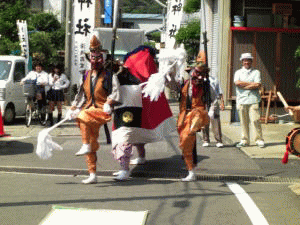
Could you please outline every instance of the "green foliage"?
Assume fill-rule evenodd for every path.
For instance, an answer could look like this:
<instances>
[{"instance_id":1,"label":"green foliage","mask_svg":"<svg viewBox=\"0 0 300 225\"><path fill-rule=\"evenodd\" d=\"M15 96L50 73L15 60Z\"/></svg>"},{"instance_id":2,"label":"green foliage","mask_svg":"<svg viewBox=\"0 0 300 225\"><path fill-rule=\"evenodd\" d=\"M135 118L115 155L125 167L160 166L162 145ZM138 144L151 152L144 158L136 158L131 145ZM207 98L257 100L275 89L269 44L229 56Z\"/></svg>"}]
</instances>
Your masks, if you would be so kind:
<instances>
[{"instance_id":1,"label":"green foliage","mask_svg":"<svg viewBox=\"0 0 300 225\"><path fill-rule=\"evenodd\" d=\"M0 54L7 55L20 49L19 40L16 22L18 20L26 20L29 34L29 50L31 56L42 55L45 57L45 67L46 69L53 60L58 57L57 50L64 50L65 40L65 33L64 26L62 26L53 13L38 13L30 15L26 4L24 0L20 0L4 1L2 0L0 4L0 43ZM59 62L64 60L60 57Z\"/></svg>"},{"instance_id":2,"label":"green foliage","mask_svg":"<svg viewBox=\"0 0 300 225\"><path fill-rule=\"evenodd\" d=\"M200 6L201 6L200 0L186 0L185 5L184 3L183 11L186 13L192 13L196 12L200 10Z\"/></svg>"},{"instance_id":3,"label":"green foliage","mask_svg":"<svg viewBox=\"0 0 300 225\"><path fill-rule=\"evenodd\" d=\"M159 32L156 32L152 33L152 37L155 42L160 42L161 36L161 32L157 31Z\"/></svg>"},{"instance_id":4,"label":"green foliage","mask_svg":"<svg viewBox=\"0 0 300 225\"><path fill-rule=\"evenodd\" d=\"M43 31L41 32L32 33L30 36L29 43L30 48L32 53L42 53L45 57L46 62L43 63L47 64L47 60L52 57L52 56L55 51L54 46L51 40L51 34Z\"/></svg>"},{"instance_id":5,"label":"green foliage","mask_svg":"<svg viewBox=\"0 0 300 225\"><path fill-rule=\"evenodd\" d=\"M46 57L50 57L58 50L63 50L65 43L65 33L64 26L62 26L53 13L39 13L35 14L30 18L28 27L30 26L35 32L30 35L30 52L43 52Z\"/></svg>"},{"instance_id":6,"label":"green foliage","mask_svg":"<svg viewBox=\"0 0 300 225\"><path fill-rule=\"evenodd\" d=\"M54 48L58 50L64 50L65 46L65 29L63 25L61 28L52 32L49 32L50 38Z\"/></svg>"},{"instance_id":7,"label":"green foliage","mask_svg":"<svg viewBox=\"0 0 300 225\"><path fill-rule=\"evenodd\" d=\"M295 52L294 58L295 57L299 62L300 56L300 46L298 46ZM300 88L300 78L299 78L296 84L296 88ZM299 76L300 72L300 67L298 67L296 71L296 72Z\"/></svg>"},{"instance_id":8,"label":"green foliage","mask_svg":"<svg viewBox=\"0 0 300 225\"><path fill-rule=\"evenodd\" d=\"M30 19L29 24L31 24L36 30L41 31L52 32L57 30L61 28L61 24L60 23L57 19L55 15L52 13L48 13L42 12L44 13L33 14Z\"/></svg>"},{"instance_id":9,"label":"green foliage","mask_svg":"<svg viewBox=\"0 0 300 225\"><path fill-rule=\"evenodd\" d=\"M175 36L177 43L184 43L188 42L192 40L199 40L200 38L200 21L191 21L193 22L189 22L186 26L180 28Z\"/></svg>"},{"instance_id":10,"label":"green foliage","mask_svg":"<svg viewBox=\"0 0 300 225\"><path fill-rule=\"evenodd\" d=\"M18 20L26 20L29 16L29 11L26 7L25 1L23 0L18 0L14 3L11 3L15 1L0 2L0 30L1 38L8 38L13 42L19 41L18 40L18 34L16 22Z\"/></svg>"},{"instance_id":11,"label":"green foliage","mask_svg":"<svg viewBox=\"0 0 300 225\"><path fill-rule=\"evenodd\" d=\"M147 46L151 47L155 49L155 42L144 42L144 45Z\"/></svg>"},{"instance_id":12,"label":"green foliage","mask_svg":"<svg viewBox=\"0 0 300 225\"><path fill-rule=\"evenodd\" d=\"M189 58L195 58L197 55L199 49L200 39L200 21L193 21L189 23L184 27L181 27L178 31L176 35L175 34L176 43L180 44L183 43L188 54Z\"/></svg>"},{"instance_id":13,"label":"green foliage","mask_svg":"<svg viewBox=\"0 0 300 225\"><path fill-rule=\"evenodd\" d=\"M160 42L161 34L161 32L159 31L155 32L153 32L147 35L147 37L148 39L153 41L156 42Z\"/></svg>"},{"instance_id":14,"label":"green foliage","mask_svg":"<svg viewBox=\"0 0 300 225\"><path fill-rule=\"evenodd\" d=\"M34 32L29 35L29 40L30 52L33 56L33 54L41 54L45 56L45 61L43 62L45 69L49 69L51 64L59 57L57 51L60 50L64 50L65 46L65 33L64 26L62 26L53 13L39 13L32 15L28 23L30 27ZM62 58L60 58L59 62L63 62L65 60Z\"/></svg>"},{"instance_id":15,"label":"green foliage","mask_svg":"<svg viewBox=\"0 0 300 225\"><path fill-rule=\"evenodd\" d=\"M0 37L0 55L7 55L11 54L12 50L18 50L20 51L21 49L19 43L20 42L14 42L10 40L10 39L6 37L2 37L1 39Z\"/></svg>"},{"instance_id":16,"label":"green foliage","mask_svg":"<svg viewBox=\"0 0 300 225\"><path fill-rule=\"evenodd\" d=\"M294 54L295 58L300 59L300 46L298 46L295 52L295 56Z\"/></svg>"},{"instance_id":17,"label":"green foliage","mask_svg":"<svg viewBox=\"0 0 300 225\"><path fill-rule=\"evenodd\" d=\"M160 5L154 1L138 0L127 0L122 2L120 8L122 9L122 13L133 13L140 14L161 14L163 9L161 5ZM163 3L167 5L167 1L165 0L159 0Z\"/></svg>"}]
</instances>

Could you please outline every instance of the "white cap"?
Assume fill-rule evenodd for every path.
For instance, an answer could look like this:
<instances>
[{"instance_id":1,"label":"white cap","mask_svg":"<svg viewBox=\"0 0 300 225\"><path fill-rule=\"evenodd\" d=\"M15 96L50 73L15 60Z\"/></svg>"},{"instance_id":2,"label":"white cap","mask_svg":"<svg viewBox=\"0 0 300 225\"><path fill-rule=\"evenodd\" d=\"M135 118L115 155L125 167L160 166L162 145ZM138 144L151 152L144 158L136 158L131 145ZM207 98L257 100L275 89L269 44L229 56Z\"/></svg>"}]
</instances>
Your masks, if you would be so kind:
<instances>
[{"instance_id":1,"label":"white cap","mask_svg":"<svg viewBox=\"0 0 300 225\"><path fill-rule=\"evenodd\" d=\"M253 57L251 53L243 53L242 55L241 53L240 61L244 60L245 59L253 59Z\"/></svg>"}]
</instances>

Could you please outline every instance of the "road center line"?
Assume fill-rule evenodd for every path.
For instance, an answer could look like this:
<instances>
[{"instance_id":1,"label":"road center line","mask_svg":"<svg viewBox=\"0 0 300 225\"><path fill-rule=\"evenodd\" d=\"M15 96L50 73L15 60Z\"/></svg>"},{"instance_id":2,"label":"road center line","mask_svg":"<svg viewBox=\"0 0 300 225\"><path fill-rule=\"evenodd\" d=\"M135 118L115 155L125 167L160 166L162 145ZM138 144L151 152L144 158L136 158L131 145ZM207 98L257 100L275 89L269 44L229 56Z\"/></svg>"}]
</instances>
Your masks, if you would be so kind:
<instances>
[{"instance_id":1,"label":"road center line","mask_svg":"<svg viewBox=\"0 0 300 225\"><path fill-rule=\"evenodd\" d=\"M229 188L235 195L244 209L248 215L253 225L268 225L268 223L266 219L261 212L249 195L247 194L241 186L236 183L226 183Z\"/></svg>"}]
</instances>

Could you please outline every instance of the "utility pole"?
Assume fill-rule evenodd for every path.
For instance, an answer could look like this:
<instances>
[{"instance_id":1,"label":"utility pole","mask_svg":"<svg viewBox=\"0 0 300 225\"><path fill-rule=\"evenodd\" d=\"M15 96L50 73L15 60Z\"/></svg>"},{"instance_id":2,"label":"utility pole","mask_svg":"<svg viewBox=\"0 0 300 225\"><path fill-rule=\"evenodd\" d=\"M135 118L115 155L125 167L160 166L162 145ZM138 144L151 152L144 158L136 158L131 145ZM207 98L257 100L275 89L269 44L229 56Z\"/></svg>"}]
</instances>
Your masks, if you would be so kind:
<instances>
[{"instance_id":1,"label":"utility pole","mask_svg":"<svg viewBox=\"0 0 300 225\"><path fill-rule=\"evenodd\" d=\"M73 93L72 89L71 70L71 56L72 34L72 9L73 0L66 0L66 22L65 49L65 73L68 78L70 81L71 85L69 89L68 93L66 97L67 98L67 102L70 103L71 101L71 97Z\"/></svg>"}]
</instances>

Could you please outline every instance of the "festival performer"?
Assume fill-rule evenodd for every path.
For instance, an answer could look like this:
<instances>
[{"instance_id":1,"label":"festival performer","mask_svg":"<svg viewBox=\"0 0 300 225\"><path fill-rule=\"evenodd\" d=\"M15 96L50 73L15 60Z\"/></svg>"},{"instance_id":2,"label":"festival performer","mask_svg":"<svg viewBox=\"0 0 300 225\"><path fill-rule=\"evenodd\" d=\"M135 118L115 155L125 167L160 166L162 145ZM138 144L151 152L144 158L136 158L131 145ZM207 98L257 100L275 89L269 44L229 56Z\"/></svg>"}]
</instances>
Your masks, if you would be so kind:
<instances>
[{"instance_id":1,"label":"festival performer","mask_svg":"<svg viewBox=\"0 0 300 225\"><path fill-rule=\"evenodd\" d=\"M195 65L191 72L191 78L185 82L183 86L180 91L181 95L180 102L180 109L179 116L177 122L177 127L180 138L179 148L181 148L183 156L188 172L188 176L182 179L182 181L194 181L196 178L194 170L197 164L196 137L196 132L200 131L205 126L209 124L209 119L208 114L205 108L206 103L203 100L204 94L204 83L208 76L209 69L205 64L200 62Z\"/></svg>"},{"instance_id":2,"label":"festival performer","mask_svg":"<svg viewBox=\"0 0 300 225\"><path fill-rule=\"evenodd\" d=\"M175 91L179 91L181 95L180 100L180 110L177 122L177 129L180 139L179 147L181 148L183 157L188 171L188 176L182 179L182 181L192 181L196 180L194 169L197 163L196 140L196 133L209 123L208 111L204 107L210 103L208 74L209 69L204 62L204 59L189 69L191 75L189 79L184 79L185 69L186 52L183 47L179 47L179 48L166 51L158 56L158 60L162 65L159 72L153 75L149 78L147 83L143 88L142 92L144 97L150 97L150 101L156 101L159 94L163 92L164 88L167 86Z\"/></svg>"},{"instance_id":3,"label":"festival performer","mask_svg":"<svg viewBox=\"0 0 300 225\"><path fill-rule=\"evenodd\" d=\"M172 117L172 113L165 96L163 93L160 95L158 101L151 101L149 97L142 97L142 88L140 84L147 81L150 75L157 72L157 68L154 60L155 50L146 46L141 46L126 55L123 66L121 66L119 71L113 77L113 85L112 94L108 97L107 106L105 103L106 112L111 112L114 107L114 113L112 137L112 145L114 157L120 162L121 170L114 174L116 180L127 180L130 174L129 169L130 159L132 155L132 146L137 147L139 156L138 159L133 161L134 164L139 164L145 162L145 155L144 144L152 142L159 141L168 134L176 129L174 120Z\"/></svg>"},{"instance_id":4,"label":"festival performer","mask_svg":"<svg viewBox=\"0 0 300 225\"><path fill-rule=\"evenodd\" d=\"M103 111L103 107L111 90L111 83L109 78L110 74L104 67L106 50L103 49L101 43L94 34L90 41L90 56L91 70L87 70L87 75L83 82L77 95L76 95L71 107L67 114L67 118L76 118L79 127L81 132L83 146L81 148L76 154L78 156L85 155L88 171L90 176L86 179L81 182L85 184L97 183L96 170L96 165L97 157L96 152L99 148L98 138L100 127L111 120L111 116Z\"/></svg>"}]
</instances>

